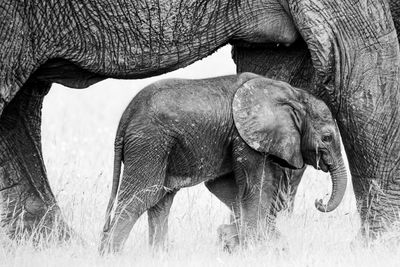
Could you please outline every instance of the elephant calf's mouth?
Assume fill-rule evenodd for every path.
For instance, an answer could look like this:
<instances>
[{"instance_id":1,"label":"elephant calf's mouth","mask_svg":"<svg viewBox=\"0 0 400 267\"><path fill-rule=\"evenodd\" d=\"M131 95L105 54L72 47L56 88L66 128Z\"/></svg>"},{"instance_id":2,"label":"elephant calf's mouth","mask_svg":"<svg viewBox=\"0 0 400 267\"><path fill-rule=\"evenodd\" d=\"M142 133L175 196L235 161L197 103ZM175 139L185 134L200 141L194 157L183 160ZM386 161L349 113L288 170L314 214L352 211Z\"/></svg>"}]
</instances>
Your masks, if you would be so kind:
<instances>
[{"instance_id":1,"label":"elephant calf's mouth","mask_svg":"<svg viewBox=\"0 0 400 267\"><path fill-rule=\"evenodd\" d=\"M324 156L323 152L321 152L316 155L316 160L313 165L314 168L318 170L322 170L322 171L327 173L328 172L332 169L332 162L331 160L327 160L327 158L328 157Z\"/></svg>"},{"instance_id":2,"label":"elephant calf's mouth","mask_svg":"<svg viewBox=\"0 0 400 267\"><path fill-rule=\"evenodd\" d=\"M318 163L319 168L316 168L325 172L329 172L332 171L333 167L335 166L334 161L333 161L331 156L327 153L321 152L318 154L322 156L319 156Z\"/></svg>"},{"instance_id":3,"label":"elephant calf's mouth","mask_svg":"<svg viewBox=\"0 0 400 267\"><path fill-rule=\"evenodd\" d=\"M326 164L325 164L323 160L320 160L317 166L317 170L322 170L322 171L327 173L328 171L329 173L330 166Z\"/></svg>"}]
</instances>

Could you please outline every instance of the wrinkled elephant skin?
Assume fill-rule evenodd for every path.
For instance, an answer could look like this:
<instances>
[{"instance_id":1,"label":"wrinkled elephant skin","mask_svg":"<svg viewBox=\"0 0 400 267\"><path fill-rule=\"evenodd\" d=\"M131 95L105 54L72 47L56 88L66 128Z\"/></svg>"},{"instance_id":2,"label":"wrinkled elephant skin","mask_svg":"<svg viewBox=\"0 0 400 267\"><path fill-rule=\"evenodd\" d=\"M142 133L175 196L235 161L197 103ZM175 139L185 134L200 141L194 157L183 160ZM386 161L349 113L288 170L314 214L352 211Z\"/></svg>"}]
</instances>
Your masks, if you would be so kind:
<instances>
[{"instance_id":1,"label":"wrinkled elephant skin","mask_svg":"<svg viewBox=\"0 0 400 267\"><path fill-rule=\"evenodd\" d=\"M288 186L297 186L306 163L330 173L332 180L332 194L327 204L317 203L316 208L323 212L333 211L340 203L346 189L347 176L340 149L340 135L331 113L325 103L306 92L279 81L272 80L252 73L243 73L238 76L228 76L199 80L177 79L162 80L148 86L137 94L123 113L117 132L115 143L114 170L112 192L107 210L100 252L120 252L136 220L148 210L150 245L164 246L167 233L169 212L175 193L182 188L205 182L207 188L232 210L235 217L231 225L220 226L219 235L225 249L232 250L239 244L263 235L276 236L275 222L276 214L282 207L281 195L295 193ZM123 174L120 178L122 160L124 164ZM283 170L283 166L296 170ZM111 212L116 205L114 217ZM286 180L294 177L295 181Z\"/></svg>"},{"instance_id":2,"label":"wrinkled elephant skin","mask_svg":"<svg viewBox=\"0 0 400 267\"><path fill-rule=\"evenodd\" d=\"M15 234L10 222L19 219L27 204L34 214L22 219L32 229L39 220L51 230L55 214L48 220L42 220L43 211L59 210L49 186L42 158L40 139L40 119L41 102L51 83L56 82L76 88L83 88L108 77L121 78L140 78L167 72L187 65L208 55L227 43L279 43L290 45L302 36L306 46L296 45L288 55L296 58L296 63L287 59L282 51L289 48L279 48L277 57L271 48L266 59L273 64L268 67L268 76L288 81L297 86L308 84L311 91L328 103L337 120L349 159L358 206L366 231L379 232L398 220L398 214L393 211L399 208L400 142L397 132L400 126L398 78L399 54L398 41L388 4L385 0L367 1L279 0L257 1L240 0L232 1L203 1L187 0L161 1L119 1L120 5L108 0L82 2L73 0L47 1L23 1L5 0L0 2L0 122L0 165L2 198L13 204L8 207L3 205L4 222L11 237ZM252 62L245 63L245 52L236 49L235 55L238 69L261 73L265 71L263 61L249 58ZM390 0L396 25L399 25L399 8L395 0ZM33 95L41 95L36 104L29 104ZM9 108L20 90L26 92Z\"/></svg>"},{"instance_id":3,"label":"wrinkled elephant skin","mask_svg":"<svg viewBox=\"0 0 400 267\"><path fill-rule=\"evenodd\" d=\"M5 0L0 2L0 151L0 187L3 203L3 225L7 227L8 234L12 237L16 234L13 222L22 220L25 227L18 227L23 231L32 231L39 223L49 229L53 229L55 217L62 219L55 198L49 186L43 161L41 147L41 107L43 98L54 81L74 88L83 88L107 78L138 78L147 77L181 68L212 53L222 46L232 41L239 42L270 43L276 42L290 44L299 37L290 16L276 0L251 2L177 0L165 1L146 0L134 1L122 0L117 3L107 0L81 2L73 0L47 1L23 1ZM48 214L48 220L42 214ZM31 98L36 98L33 104Z\"/></svg>"},{"instance_id":4,"label":"wrinkled elephant skin","mask_svg":"<svg viewBox=\"0 0 400 267\"><path fill-rule=\"evenodd\" d=\"M374 237L396 226L399 219L400 197L400 160L400 136L398 132L400 125L399 55L398 40L394 26L400 29L400 6L397 1L391 0L390 5L394 19L394 25L389 11L389 7L385 1L360 1L356 4L352 1L341 1L340 5L334 1L290 1L291 12L295 23L307 44L301 43L289 48L267 49L251 49L236 47L233 54L239 72L250 71L272 78L282 79L302 88L311 88L312 93L321 97L329 106L337 120L349 162L357 205L362 221L361 234L365 237ZM304 74L304 69L313 70ZM349 30L344 34L344 28Z\"/></svg>"}]
</instances>

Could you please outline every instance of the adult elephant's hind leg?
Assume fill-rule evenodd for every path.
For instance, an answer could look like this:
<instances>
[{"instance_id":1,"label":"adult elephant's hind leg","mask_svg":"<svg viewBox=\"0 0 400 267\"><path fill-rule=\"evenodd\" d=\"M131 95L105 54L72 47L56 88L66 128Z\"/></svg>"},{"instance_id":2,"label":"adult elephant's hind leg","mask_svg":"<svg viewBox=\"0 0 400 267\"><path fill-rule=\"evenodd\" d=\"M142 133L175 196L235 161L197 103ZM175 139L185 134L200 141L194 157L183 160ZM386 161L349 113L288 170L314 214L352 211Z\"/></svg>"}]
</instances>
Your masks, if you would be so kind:
<instances>
[{"instance_id":1,"label":"adult elephant's hind leg","mask_svg":"<svg viewBox=\"0 0 400 267\"><path fill-rule=\"evenodd\" d=\"M48 93L51 84L30 79L23 87L3 112L0 119L0 196L1 200L0 205L2 214L1 219L2 226L6 228L8 235L13 238L20 237L21 233L34 234L38 237L40 233L47 235L56 230L64 238L69 238L70 230L61 218L60 211L49 185L43 160L41 144L41 109L44 96Z\"/></svg>"},{"instance_id":2,"label":"adult elephant's hind leg","mask_svg":"<svg viewBox=\"0 0 400 267\"><path fill-rule=\"evenodd\" d=\"M168 230L168 218L170 210L176 191L174 191L166 194L155 206L151 207L148 211L149 237L149 244L155 248L162 248L160 249L166 248L167 244L166 245Z\"/></svg>"}]
</instances>

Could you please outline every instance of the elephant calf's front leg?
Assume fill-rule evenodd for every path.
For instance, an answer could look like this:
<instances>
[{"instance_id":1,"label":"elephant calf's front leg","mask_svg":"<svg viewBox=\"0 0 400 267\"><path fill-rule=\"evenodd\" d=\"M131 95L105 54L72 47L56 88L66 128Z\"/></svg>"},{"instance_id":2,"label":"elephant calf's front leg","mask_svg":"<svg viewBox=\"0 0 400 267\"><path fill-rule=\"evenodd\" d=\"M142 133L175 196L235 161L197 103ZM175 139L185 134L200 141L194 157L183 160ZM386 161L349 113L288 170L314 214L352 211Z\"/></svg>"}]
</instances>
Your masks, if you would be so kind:
<instances>
[{"instance_id":1,"label":"elephant calf's front leg","mask_svg":"<svg viewBox=\"0 0 400 267\"><path fill-rule=\"evenodd\" d=\"M245 242L251 240L255 241L261 237L270 239L278 238L280 235L276 228L277 201L278 201L281 179L277 175L282 173L282 169L274 163L265 155L258 154L258 155L249 156L249 162L243 161L236 166L235 174L238 181L241 207L241 237Z\"/></svg>"},{"instance_id":2,"label":"elephant calf's front leg","mask_svg":"<svg viewBox=\"0 0 400 267\"><path fill-rule=\"evenodd\" d=\"M296 170L292 169L284 168L277 165L273 172L275 181L279 181L279 185L277 189L277 193L272 202L274 207L271 207L271 211L276 213L287 209L289 214L292 214L294 209L294 203L297 190L303 175L306 167L301 168Z\"/></svg>"},{"instance_id":3,"label":"elephant calf's front leg","mask_svg":"<svg viewBox=\"0 0 400 267\"><path fill-rule=\"evenodd\" d=\"M270 188L264 184L264 186L253 185L249 185L249 186L241 202L242 215L241 222L241 235L245 242L250 241L254 241L262 237L270 237L270 235L275 235L275 225L276 213L271 212L271 205L273 200L274 190Z\"/></svg>"},{"instance_id":4,"label":"elephant calf's front leg","mask_svg":"<svg viewBox=\"0 0 400 267\"><path fill-rule=\"evenodd\" d=\"M233 172L226 174L216 178L216 179L205 182L205 185L210 192L212 193L232 211L231 222L232 223L236 222L240 217L240 207L239 202L238 189Z\"/></svg>"},{"instance_id":5,"label":"elephant calf's front leg","mask_svg":"<svg viewBox=\"0 0 400 267\"><path fill-rule=\"evenodd\" d=\"M212 193L229 208L232 212L231 217L230 224L224 224L218 227L218 238L221 243L223 249L231 252L234 249L239 245L239 238L238 223L240 219L240 209L239 200L238 189L233 172L221 176L216 178L216 179L205 182L205 185L210 192Z\"/></svg>"}]
</instances>

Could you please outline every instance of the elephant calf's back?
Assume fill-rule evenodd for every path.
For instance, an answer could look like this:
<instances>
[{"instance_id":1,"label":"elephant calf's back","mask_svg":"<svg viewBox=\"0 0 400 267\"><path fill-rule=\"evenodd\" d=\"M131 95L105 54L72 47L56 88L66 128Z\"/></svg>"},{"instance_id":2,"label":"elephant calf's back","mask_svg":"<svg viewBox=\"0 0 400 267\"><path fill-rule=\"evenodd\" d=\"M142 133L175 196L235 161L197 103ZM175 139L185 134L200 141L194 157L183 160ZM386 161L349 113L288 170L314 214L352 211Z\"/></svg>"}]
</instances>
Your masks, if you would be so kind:
<instances>
[{"instance_id":1,"label":"elephant calf's back","mask_svg":"<svg viewBox=\"0 0 400 267\"><path fill-rule=\"evenodd\" d=\"M233 121L231 111L231 100L233 96L233 85L236 80L233 76L229 78L218 78L202 80L183 80L179 79L163 80L146 87L138 94L127 109L134 112L129 117L131 126L128 131L138 132L136 136L141 136L145 133L157 135L147 138L153 142L159 142L163 150L168 150L167 176L172 179L169 183L172 188L176 186L190 186L231 171L232 168L229 161L230 153L231 134L233 129ZM135 104L141 107L135 109ZM135 134L129 134L135 139Z\"/></svg>"}]
</instances>

